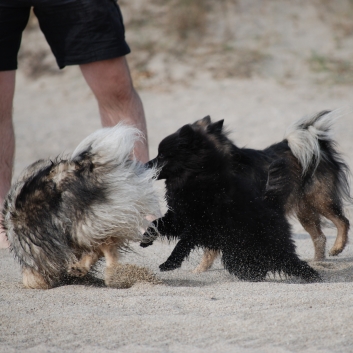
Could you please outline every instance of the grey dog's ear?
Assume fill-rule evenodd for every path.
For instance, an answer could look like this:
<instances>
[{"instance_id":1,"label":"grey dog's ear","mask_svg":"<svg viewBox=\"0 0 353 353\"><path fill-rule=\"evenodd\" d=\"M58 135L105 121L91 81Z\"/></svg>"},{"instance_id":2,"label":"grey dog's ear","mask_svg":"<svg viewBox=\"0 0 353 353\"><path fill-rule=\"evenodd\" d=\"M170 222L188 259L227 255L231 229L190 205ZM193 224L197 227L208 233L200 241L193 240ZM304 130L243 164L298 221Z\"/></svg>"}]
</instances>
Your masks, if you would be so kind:
<instances>
[{"instance_id":1,"label":"grey dog's ear","mask_svg":"<svg viewBox=\"0 0 353 353\"><path fill-rule=\"evenodd\" d=\"M212 124L208 125L207 130L208 133L220 133L222 130L224 121L223 119L219 121Z\"/></svg>"},{"instance_id":2,"label":"grey dog's ear","mask_svg":"<svg viewBox=\"0 0 353 353\"><path fill-rule=\"evenodd\" d=\"M90 145L86 150L83 151L72 160L75 164L76 168L76 170L81 170L85 169L91 171L92 171L94 165L92 162L92 154L90 153L91 149Z\"/></svg>"},{"instance_id":3,"label":"grey dog's ear","mask_svg":"<svg viewBox=\"0 0 353 353\"><path fill-rule=\"evenodd\" d=\"M192 127L188 124L189 125L185 125L180 129L179 133L179 137L183 139L189 140L193 138L194 136L194 131Z\"/></svg>"},{"instance_id":4,"label":"grey dog's ear","mask_svg":"<svg viewBox=\"0 0 353 353\"><path fill-rule=\"evenodd\" d=\"M92 148L92 147L93 146L89 145L73 158L72 161L76 162L80 162L84 160L91 159L92 157L92 152L91 154Z\"/></svg>"}]
</instances>

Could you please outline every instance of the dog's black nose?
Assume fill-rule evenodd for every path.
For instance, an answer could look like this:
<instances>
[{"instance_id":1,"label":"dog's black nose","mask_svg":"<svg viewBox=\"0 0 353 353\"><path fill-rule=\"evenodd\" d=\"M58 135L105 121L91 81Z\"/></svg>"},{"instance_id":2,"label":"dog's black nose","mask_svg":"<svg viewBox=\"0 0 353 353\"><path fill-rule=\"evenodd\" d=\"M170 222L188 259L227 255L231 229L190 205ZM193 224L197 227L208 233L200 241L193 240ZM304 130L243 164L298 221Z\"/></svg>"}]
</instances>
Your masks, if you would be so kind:
<instances>
[{"instance_id":1,"label":"dog's black nose","mask_svg":"<svg viewBox=\"0 0 353 353\"><path fill-rule=\"evenodd\" d=\"M149 162L145 163L145 167L148 169L150 169L154 167L154 160L150 160Z\"/></svg>"},{"instance_id":2,"label":"dog's black nose","mask_svg":"<svg viewBox=\"0 0 353 353\"><path fill-rule=\"evenodd\" d=\"M154 167L158 166L158 157L155 158L146 163L145 166L149 169L153 168Z\"/></svg>"}]
</instances>

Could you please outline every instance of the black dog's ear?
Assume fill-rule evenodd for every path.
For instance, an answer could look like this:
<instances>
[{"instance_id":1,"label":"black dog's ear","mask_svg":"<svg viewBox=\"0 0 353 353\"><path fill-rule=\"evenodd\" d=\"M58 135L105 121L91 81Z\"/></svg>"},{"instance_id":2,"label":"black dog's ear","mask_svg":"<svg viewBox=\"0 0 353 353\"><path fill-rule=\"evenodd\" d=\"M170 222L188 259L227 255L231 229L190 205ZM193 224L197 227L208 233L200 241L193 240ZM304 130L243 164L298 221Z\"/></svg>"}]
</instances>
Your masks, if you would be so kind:
<instances>
[{"instance_id":1,"label":"black dog's ear","mask_svg":"<svg viewBox=\"0 0 353 353\"><path fill-rule=\"evenodd\" d=\"M185 139L189 140L193 138L194 136L194 132L193 128L189 125L185 125L180 129L179 133L179 137Z\"/></svg>"},{"instance_id":2,"label":"black dog's ear","mask_svg":"<svg viewBox=\"0 0 353 353\"><path fill-rule=\"evenodd\" d=\"M208 125L207 130L208 133L220 133L222 130L223 125L224 121L223 119L219 121L212 124Z\"/></svg>"},{"instance_id":3,"label":"black dog's ear","mask_svg":"<svg viewBox=\"0 0 353 353\"><path fill-rule=\"evenodd\" d=\"M191 125L193 126L197 126L203 128L205 131L208 125L209 126L211 123L211 119L209 115L203 118L196 121Z\"/></svg>"},{"instance_id":4,"label":"black dog's ear","mask_svg":"<svg viewBox=\"0 0 353 353\"><path fill-rule=\"evenodd\" d=\"M201 121L205 126L207 126L211 124L211 117L209 115L205 116L202 120L201 118Z\"/></svg>"}]
</instances>

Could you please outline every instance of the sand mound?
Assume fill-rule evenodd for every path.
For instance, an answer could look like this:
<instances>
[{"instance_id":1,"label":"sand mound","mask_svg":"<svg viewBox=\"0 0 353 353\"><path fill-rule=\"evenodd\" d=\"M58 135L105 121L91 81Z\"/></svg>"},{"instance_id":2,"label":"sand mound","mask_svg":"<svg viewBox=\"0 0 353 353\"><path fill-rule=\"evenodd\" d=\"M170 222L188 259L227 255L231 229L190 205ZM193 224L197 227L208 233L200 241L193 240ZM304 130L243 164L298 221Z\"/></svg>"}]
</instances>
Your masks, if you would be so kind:
<instances>
[{"instance_id":1,"label":"sand mound","mask_svg":"<svg viewBox=\"0 0 353 353\"><path fill-rule=\"evenodd\" d=\"M162 283L149 269L135 265L127 264L119 264L112 268L107 268L106 271L108 271L109 277L109 283L107 283L109 287L120 288L120 289L132 287L135 283L140 282L147 282L153 284L160 284Z\"/></svg>"}]
</instances>

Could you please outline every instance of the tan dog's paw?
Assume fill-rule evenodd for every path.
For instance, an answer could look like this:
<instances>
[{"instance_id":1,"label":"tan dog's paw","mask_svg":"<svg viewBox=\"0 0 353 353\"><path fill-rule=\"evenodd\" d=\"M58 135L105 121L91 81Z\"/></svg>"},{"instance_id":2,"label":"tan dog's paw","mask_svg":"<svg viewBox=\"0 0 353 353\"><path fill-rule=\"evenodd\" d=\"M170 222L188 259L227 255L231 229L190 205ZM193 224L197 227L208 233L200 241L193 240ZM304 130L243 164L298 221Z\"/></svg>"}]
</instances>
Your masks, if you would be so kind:
<instances>
[{"instance_id":1,"label":"tan dog's paw","mask_svg":"<svg viewBox=\"0 0 353 353\"><path fill-rule=\"evenodd\" d=\"M199 274L207 271L211 266L206 266L202 264L199 264L192 272L192 273L197 274Z\"/></svg>"},{"instance_id":2,"label":"tan dog's paw","mask_svg":"<svg viewBox=\"0 0 353 353\"><path fill-rule=\"evenodd\" d=\"M88 269L84 267L83 267L79 264L72 264L68 269L68 271L67 271L70 276L77 277L83 277L88 274Z\"/></svg>"},{"instance_id":3,"label":"tan dog's paw","mask_svg":"<svg viewBox=\"0 0 353 353\"><path fill-rule=\"evenodd\" d=\"M204 254L200 263L192 272L196 274L205 272L211 268L215 260L219 255L220 252L216 250L212 250L206 249L204 252Z\"/></svg>"},{"instance_id":4,"label":"tan dog's paw","mask_svg":"<svg viewBox=\"0 0 353 353\"><path fill-rule=\"evenodd\" d=\"M344 246L342 245L338 246L334 245L329 252L329 255L332 256L336 256L341 253L344 249Z\"/></svg>"}]
</instances>

